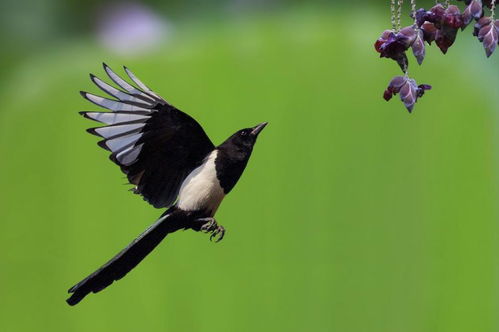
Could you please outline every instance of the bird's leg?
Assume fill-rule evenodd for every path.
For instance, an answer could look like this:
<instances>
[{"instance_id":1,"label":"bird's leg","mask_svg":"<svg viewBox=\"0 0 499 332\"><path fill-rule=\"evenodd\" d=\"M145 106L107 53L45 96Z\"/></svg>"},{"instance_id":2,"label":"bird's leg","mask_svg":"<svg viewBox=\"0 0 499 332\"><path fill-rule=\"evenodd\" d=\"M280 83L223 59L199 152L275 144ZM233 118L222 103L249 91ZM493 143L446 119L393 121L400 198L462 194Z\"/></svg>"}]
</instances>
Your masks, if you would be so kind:
<instances>
[{"instance_id":1,"label":"bird's leg","mask_svg":"<svg viewBox=\"0 0 499 332\"><path fill-rule=\"evenodd\" d=\"M211 217L207 218L199 218L194 220L195 224L196 224L192 229L206 233L211 233L210 238L212 241L215 237L215 242L218 242L222 240L224 236L225 232L225 230L223 226L218 225L216 219Z\"/></svg>"}]
</instances>

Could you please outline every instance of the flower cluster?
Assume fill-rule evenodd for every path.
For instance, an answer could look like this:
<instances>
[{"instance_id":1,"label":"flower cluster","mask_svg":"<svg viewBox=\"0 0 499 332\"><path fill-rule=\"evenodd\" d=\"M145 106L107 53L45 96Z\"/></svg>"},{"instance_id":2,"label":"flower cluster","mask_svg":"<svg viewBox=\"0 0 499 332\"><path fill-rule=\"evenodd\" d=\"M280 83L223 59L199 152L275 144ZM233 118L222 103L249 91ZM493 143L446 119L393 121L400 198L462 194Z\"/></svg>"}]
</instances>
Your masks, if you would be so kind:
<instances>
[{"instance_id":1,"label":"flower cluster","mask_svg":"<svg viewBox=\"0 0 499 332\"><path fill-rule=\"evenodd\" d=\"M433 41L445 55L455 41L459 30L463 30L475 20L474 31L473 33L484 46L487 57L491 56L499 43L499 20L494 20L495 0L457 0L464 1L466 8L462 11L455 5L449 4L450 0L445 1L445 4L438 3L428 10L423 8L416 10L416 0L411 0L412 9L411 16L414 21L413 25L402 28L400 26L400 17L403 0L391 0L392 21L393 29L385 30L374 45L376 51L383 57L395 60L406 76L398 76L392 79L384 94L385 100L390 100L395 94L400 93L401 99L410 113L417 99L423 95L425 90L430 90L431 86L424 84L418 86L414 80L408 77L409 62L406 53L411 47L418 64L422 65L426 52L426 44L431 45ZM485 16L485 6L490 9L490 16Z\"/></svg>"},{"instance_id":2,"label":"flower cluster","mask_svg":"<svg viewBox=\"0 0 499 332\"><path fill-rule=\"evenodd\" d=\"M417 30L412 27L405 27L396 33L392 30L385 30L379 39L375 43L375 50L380 53L380 57L390 58L396 61L399 65L402 71L406 72L408 67L408 60L405 52L410 48L412 48L413 53L420 65L422 63L425 55L425 49L423 32L421 30Z\"/></svg>"},{"instance_id":3,"label":"flower cluster","mask_svg":"<svg viewBox=\"0 0 499 332\"><path fill-rule=\"evenodd\" d=\"M431 86L426 84L422 84L418 86L415 80L411 79L406 76L395 76L390 82L388 87L384 93L384 98L387 102L395 95L400 92L400 98L410 113L412 112L414 105L419 97L423 96L426 90L430 90Z\"/></svg>"},{"instance_id":4,"label":"flower cluster","mask_svg":"<svg viewBox=\"0 0 499 332\"><path fill-rule=\"evenodd\" d=\"M462 14L457 6L451 5L446 8L441 4L437 4L428 11L424 9L420 9L414 14L417 27L423 31L426 42L430 43L434 40L443 53L445 54L450 46L452 46L456 38L458 30L464 28L465 25Z\"/></svg>"},{"instance_id":5,"label":"flower cluster","mask_svg":"<svg viewBox=\"0 0 499 332\"><path fill-rule=\"evenodd\" d=\"M499 20L493 19L493 12L495 5L495 0L465 0L466 7L462 14L456 5L450 5L446 8L441 4L437 4L428 11L421 9L417 10L413 15L416 21L416 25L423 30L426 42L430 44L433 39L444 54L445 54L450 46L452 46L456 38L459 29L464 30L473 20L477 21L474 34L483 44L488 58L493 53L498 44ZM491 17L484 16L484 4L491 9Z\"/></svg>"}]
</instances>

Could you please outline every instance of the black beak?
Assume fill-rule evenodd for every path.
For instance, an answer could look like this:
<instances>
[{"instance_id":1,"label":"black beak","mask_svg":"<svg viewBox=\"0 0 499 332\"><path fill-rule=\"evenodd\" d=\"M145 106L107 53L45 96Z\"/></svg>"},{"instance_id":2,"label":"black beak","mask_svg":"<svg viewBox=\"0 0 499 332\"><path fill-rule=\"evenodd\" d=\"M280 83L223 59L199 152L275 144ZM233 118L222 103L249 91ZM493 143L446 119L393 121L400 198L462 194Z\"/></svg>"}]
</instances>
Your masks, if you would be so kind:
<instances>
[{"instance_id":1,"label":"black beak","mask_svg":"<svg viewBox=\"0 0 499 332\"><path fill-rule=\"evenodd\" d=\"M263 122L252 128L251 135L256 136L263 130L268 123L269 122Z\"/></svg>"}]
</instances>

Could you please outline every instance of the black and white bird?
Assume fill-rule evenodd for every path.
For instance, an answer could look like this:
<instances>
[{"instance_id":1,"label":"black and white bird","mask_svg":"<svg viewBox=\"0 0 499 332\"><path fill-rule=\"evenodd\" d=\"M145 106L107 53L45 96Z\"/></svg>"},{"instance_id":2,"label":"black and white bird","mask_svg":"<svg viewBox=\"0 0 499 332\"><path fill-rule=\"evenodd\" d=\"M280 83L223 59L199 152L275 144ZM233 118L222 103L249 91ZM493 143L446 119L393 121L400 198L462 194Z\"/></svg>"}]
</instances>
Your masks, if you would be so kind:
<instances>
[{"instance_id":1,"label":"black and white bird","mask_svg":"<svg viewBox=\"0 0 499 332\"><path fill-rule=\"evenodd\" d=\"M247 164L257 137L267 123L262 123L254 127L242 129L233 134L223 143L215 147L199 124L191 117L171 105L141 82L131 71L124 67L126 73L135 85L128 83L104 64L105 71L118 88L113 87L91 74L92 81L113 99L106 98L82 91L82 96L93 103L111 111L109 112L80 112L84 117L103 123L105 126L88 129L88 132L103 138L98 145L111 152L110 159L119 166L133 186L133 190L156 208L167 208L160 218L124 249L99 269L68 290L72 294L67 300L68 304L75 305L91 292L96 293L123 277L147 256L163 239L166 235L181 229L191 229L208 233L218 241L224 237L225 229L216 223L214 216L222 200L232 189L239 179Z\"/></svg>"}]
</instances>

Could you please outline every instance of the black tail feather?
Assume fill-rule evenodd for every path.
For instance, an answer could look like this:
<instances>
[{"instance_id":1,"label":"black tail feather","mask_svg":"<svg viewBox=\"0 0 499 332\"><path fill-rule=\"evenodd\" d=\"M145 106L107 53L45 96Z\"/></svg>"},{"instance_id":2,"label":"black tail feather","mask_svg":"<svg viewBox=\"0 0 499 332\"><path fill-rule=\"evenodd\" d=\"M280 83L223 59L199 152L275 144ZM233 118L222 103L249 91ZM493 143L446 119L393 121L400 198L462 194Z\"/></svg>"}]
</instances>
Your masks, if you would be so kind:
<instances>
[{"instance_id":1,"label":"black tail feather","mask_svg":"<svg viewBox=\"0 0 499 332\"><path fill-rule=\"evenodd\" d=\"M71 306L75 305L91 292L96 293L102 290L114 282L120 279L141 262L166 236L166 235L184 227L182 220L173 214L168 213L164 215L140 235L131 243L103 266L68 290L72 295L65 301Z\"/></svg>"}]
</instances>

